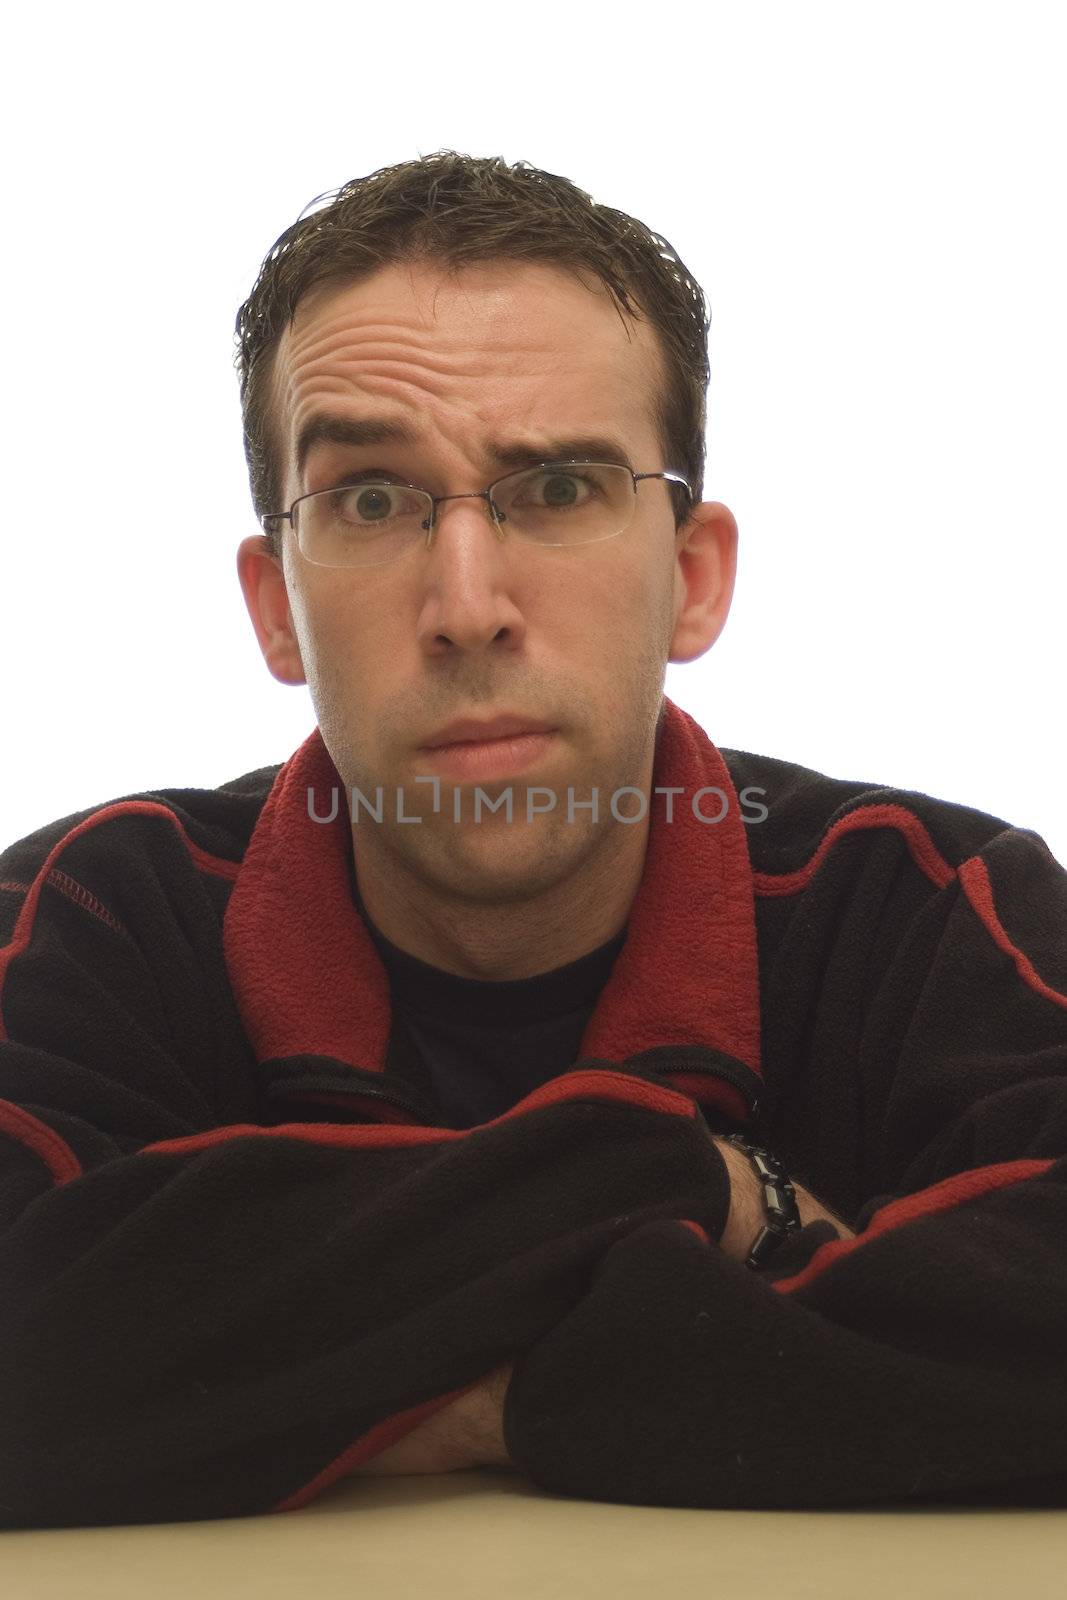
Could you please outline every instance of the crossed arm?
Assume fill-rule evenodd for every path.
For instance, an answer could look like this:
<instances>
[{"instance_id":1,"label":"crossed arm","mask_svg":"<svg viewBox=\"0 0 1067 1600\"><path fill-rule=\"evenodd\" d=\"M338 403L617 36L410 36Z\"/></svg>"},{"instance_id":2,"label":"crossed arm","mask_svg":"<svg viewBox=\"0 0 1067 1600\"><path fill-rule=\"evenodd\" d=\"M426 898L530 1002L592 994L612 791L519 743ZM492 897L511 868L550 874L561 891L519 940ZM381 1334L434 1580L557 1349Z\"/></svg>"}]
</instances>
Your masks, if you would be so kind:
<instances>
[{"instance_id":1,"label":"crossed arm","mask_svg":"<svg viewBox=\"0 0 1067 1600\"><path fill-rule=\"evenodd\" d=\"M354 1470L351 1475L400 1475L433 1474L479 1467L512 1465L505 1446L503 1428L504 1402L514 1363L506 1362L494 1369L474 1387L418 1425L401 1440ZM760 1229L764 1218L762 1185L748 1156L733 1145L714 1139L727 1165L731 1188L730 1212L718 1247L732 1259L743 1261ZM843 1238L855 1238L854 1232L797 1183L793 1184L802 1225L818 1220L828 1220Z\"/></svg>"}]
</instances>

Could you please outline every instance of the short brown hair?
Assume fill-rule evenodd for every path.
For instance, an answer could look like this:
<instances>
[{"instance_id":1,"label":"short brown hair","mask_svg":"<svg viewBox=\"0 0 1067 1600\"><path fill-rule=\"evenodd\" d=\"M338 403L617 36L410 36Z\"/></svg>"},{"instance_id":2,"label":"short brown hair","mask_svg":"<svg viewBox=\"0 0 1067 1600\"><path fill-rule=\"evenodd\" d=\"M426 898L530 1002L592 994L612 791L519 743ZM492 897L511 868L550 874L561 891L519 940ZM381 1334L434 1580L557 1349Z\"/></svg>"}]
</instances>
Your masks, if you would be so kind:
<instances>
[{"instance_id":1,"label":"short brown hair","mask_svg":"<svg viewBox=\"0 0 1067 1600\"><path fill-rule=\"evenodd\" d=\"M669 484L677 529L703 494L709 315L704 295L667 240L627 214L598 203L568 179L519 162L510 167L501 157L476 157L444 150L352 180L318 199L330 202L289 226L267 253L253 289L237 315L236 337L245 444L253 503L258 517L281 509L282 475L279 448L271 433L270 378L273 355L302 295L314 285L355 283L395 263L436 262L453 272L468 263L507 260L548 263L579 277L582 267L591 270L612 294L620 315L648 316L664 358L665 388L651 395L651 419L664 460L651 465L682 472L694 489L691 500L681 485Z\"/></svg>"}]
</instances>

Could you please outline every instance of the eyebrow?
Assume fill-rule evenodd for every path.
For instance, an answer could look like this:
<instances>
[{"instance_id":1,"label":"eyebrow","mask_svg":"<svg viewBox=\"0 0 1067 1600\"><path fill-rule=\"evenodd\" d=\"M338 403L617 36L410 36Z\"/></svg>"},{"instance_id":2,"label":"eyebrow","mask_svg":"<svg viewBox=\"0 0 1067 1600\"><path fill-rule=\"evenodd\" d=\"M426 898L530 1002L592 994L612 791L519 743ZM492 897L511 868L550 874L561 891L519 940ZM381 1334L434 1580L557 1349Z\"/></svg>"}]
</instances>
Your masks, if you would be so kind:
<instances>
[{"instance_id":1,"label":"eyebrow","mask_svg":"<svg viewBox=\"0 0 1067 1600\"><path fill-rule=\"evenodd\" d=\"M302 476L308 456L317 445L328 443L354 448L391 444L415 447L419 442L418 436L404 422L373 418L359 419L340 415L320 413L310 416L301 427L296 440L297 473ZM617 439L607 435L583 435L569 438L549 438L531 442L490 441L482 452L487 469L497 466L517 468L541 463L570 459L613 461L633 469L625 445Z\"/></svg>"}]
</instances>

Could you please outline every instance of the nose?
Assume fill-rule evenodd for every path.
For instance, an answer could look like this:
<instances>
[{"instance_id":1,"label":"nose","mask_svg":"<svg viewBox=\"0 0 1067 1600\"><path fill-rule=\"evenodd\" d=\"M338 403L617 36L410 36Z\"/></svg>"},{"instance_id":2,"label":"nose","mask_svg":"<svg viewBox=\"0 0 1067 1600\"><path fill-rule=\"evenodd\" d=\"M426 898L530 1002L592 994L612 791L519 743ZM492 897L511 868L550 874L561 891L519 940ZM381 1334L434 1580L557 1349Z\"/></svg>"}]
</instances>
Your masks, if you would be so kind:
<instances>
[{"instance_id":1,"label":"nose","mask_svg":"<svg viewBox=\"0 0 1067 1600\"><path fill-rule=\"evenodd\" d=\"M419 580L423 586L418 636L424 647L441 652L450 649L479 650L495 642L516 646L524 631L524 621L514 596L512 545L505 522L498 530L487 499L470 496L455 496L437 504L431 546L424 556Z\"/></svg>"}]
</instances>

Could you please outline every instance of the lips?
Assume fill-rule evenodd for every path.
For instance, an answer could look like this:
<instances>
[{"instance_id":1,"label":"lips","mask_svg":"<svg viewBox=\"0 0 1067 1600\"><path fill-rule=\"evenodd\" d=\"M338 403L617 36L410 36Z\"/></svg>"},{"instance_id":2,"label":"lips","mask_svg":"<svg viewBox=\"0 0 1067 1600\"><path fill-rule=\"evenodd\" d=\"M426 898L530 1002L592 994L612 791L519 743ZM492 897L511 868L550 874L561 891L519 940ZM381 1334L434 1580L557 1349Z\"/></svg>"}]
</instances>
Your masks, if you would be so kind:
<instances>
[{"instance_id":1,"label":"lips","mask_svg":"<svg viewBox=\"0 0 1067 1600\"><path fill-rule=\"evenodd\" d=\"M505 714L489 720L461 719L447 725L430 736L423 745L423 749L436 749L456 744L463 744L509 738L530 734L541 734L553 731L553 725L537 719Z\"/></svg>"},{"instance_id":2,"label":"lips","mask_svg":"<svg viewBox=\"0 0 1067 1600\"><path fill-rule=\"evenodd\" d=\"M433 776L449 778L458 782L471 781L490 781L518 774L546 761L556 748L556 730L548 730L472 740L445 743L422 751L422 760Z\"/></svg>"}]
</instances>

